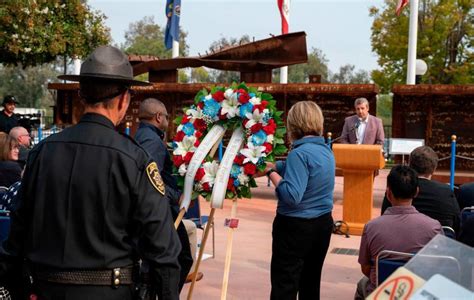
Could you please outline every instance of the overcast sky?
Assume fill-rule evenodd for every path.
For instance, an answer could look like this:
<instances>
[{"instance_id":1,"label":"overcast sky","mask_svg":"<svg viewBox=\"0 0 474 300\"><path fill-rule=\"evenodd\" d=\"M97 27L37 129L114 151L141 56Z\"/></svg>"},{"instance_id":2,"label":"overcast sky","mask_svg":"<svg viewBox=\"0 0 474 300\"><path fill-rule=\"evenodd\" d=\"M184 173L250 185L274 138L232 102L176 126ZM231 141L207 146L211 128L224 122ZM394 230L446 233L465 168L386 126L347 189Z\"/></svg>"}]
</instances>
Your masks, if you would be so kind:
<instances>
[{"instance_id":1,"label":"overcast sky","mask_svg":"<svg viewBox=\"0 0 474 300\"><path fill-rule=\"evenodd\" d=\"M290 7L290 32L305 31L307 36L308 53L314 47L321 49L329 61L330 71L337 72L340 66L347 64L353 64L358 69L371 70L377 68L377 57L371 50L370 40L372 19L369 15L369 6L382 6L383 0L292 0ZM281 21L276 0L181 0L181 27L188 32L187 41L190 47L189 55L194 56L205 53L211 43L222 37L238 37L247 34L257 40L268 38L271 34L278 35L281 31ZM115 43L124 43L124 34L131 22L135 22L146 16L154 16L155 22L161 26L166 26L165 9L166 0L91 0L87 3L94 9L101 10L107 17L106 23L111 29L112 37Z\"/></svg>"}]
</instances>

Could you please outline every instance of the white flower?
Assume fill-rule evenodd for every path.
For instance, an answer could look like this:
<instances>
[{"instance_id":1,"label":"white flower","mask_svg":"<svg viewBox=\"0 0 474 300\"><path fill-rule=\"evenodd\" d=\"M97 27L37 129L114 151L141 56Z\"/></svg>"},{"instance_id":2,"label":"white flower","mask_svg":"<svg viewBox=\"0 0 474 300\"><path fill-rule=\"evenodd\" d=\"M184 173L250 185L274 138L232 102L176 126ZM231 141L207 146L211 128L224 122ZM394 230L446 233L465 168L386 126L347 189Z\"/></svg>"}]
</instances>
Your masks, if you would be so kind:
<instances>
[{"instance_id":1,"label":"white flower","mask_svg":"<svg viewBox=\"0 0 474 300\"><path fill-rule=\"evenodd\" d=\"M244 164L250 161L254 164L257 164L258 160L262 157L266 157L266 154L263 152L267 149L266 148L265 146L254 146L253 143L248 143L248 148L240 149L240 153L245 156L245 158L243 162Z\"/></svg>"},{"instance_id":2,"label":"white flower","mask_svg":"<svg viewBox=\"0 0 474 300\"><path fill-rule=\"evenodd\" d=\"M187 168L185 163L181 164L178 170L179 175L181 176L185 176L186 172L187 172Z\"/></svg>"},{"instance_id":3,"label":"white flower","mask_svg":"<svg viewBox=\"0 0 474 300\"><path fill-rule=\"evenodd\" d=\"M260 113L259 109L257 109L252 112L254 113L247 113L246 116L249 120L246 124L245 126L246 128L250 128L254 125L260 122L260 124L263 117L263 114Z\"/></svg>"},{"instance_id":4,"label":"white flower","mask_svg":"<svg viewBox=\"0 0 474 300\"><path fill-rule=\"evenodd\" d=\"M186 115L191 116L192 116L193 119L199 119L203 118L203 114L201 108L197 107L196 109L191 108L186 111Z\"/></svg>"},{"instance_id":5,"label":"white flower","mask_svg":"<svg viewBox=\"0 0 474 300\"><path fill-rule=\"evenodd\" d=\"M229 119L234 117L238 114L239 110L238 105L239 107L239 103L237 98L235 94L235 98L234 96L232 96L229 98L224 99L222 102L222 108L221 112L223 115L227 113L227 118L229 118Z\"/></svg>"},{"instance_id":6,"label":"white flower","mask_svg":"<svg viewBox=\"0 0 474 300\"><path fill-rule=\"evenodd\" d=\"M271 144L273 144L274 135L272 134L268 135L267 136L267 140L266 141Z\"/></svg>"},{"instance_id":7,"label":"white flower","mask_svg":"<svg viewBox=\"0 0 474 300\"><path fill-rule=\"evenodd\" d=\"M202 185L200 182L196 182L194 185L194 190L197 191L198 191L198 192L203 190Z\"/></svg>"},{"instance_id":8,"label":"white flower","mask_svg":"<svg viewBox=\"0 0 474 300\"><path fill-rule=\"evenodd\" d=\"M180 131L182 131L183 125L184 124L180 124L177 128L177 132Z\"/></svg>"},{"instance_id":9,"label":"white flower","mask_svg":"<svg viewBox=\"0 0 474 300\"><path fill-rule=\"evenodd\" d=\"M213 99L211 94L210 94L206 96L205 97L206 100L210 100Z\"/></svg>"},{"instance_id":10,"label":"white flower","mask_svg":"<svg viewBox=\"0 0 474 300\"><path fill-rule=\"evenodd\" d=\"M216 177L219 165L218 164L216 161L211 161L213 162L205 162L203 165L204 171L205 169L205 174L201 181L202 183L207 182L212 186L214 184L215 178Z\"/></svg>"},{"instance_id":11,"label":"white flower","mask_svg":"<svg viewBox=\"0 0 474 300\"><path fill-rule=\"evenodd\" d=\"M43 14L47 14L49 10L49 9L50 8L46 7L41 11Z\"/></svg>"},{"instance_id":12,"label":"white flower","mask_svg":"<svg viewBox=\"0 0 474 300\"><path fill-rule=\"evenodd\" d=\"M24 50L25 53L27 53L31 52L31 48L27 47L25 47Z\"/></svg>"},{"instance_id":13,"label":"white flower","mask_svg":"<svg viewBox=\"0 0 474 300\"><path fill-rule=\"evenodd\" d=\"M18 39L18 34L13 34L12 37L14 39Z\"/></svg>"},{"instance_id":14,"label":"white flower","mask_svg":"<svg viewBox=\"0 0 474 300\"><path fill-rule=\"evenodd\" d=\"M59 7L64 8L65 8L66 4L63 4Z\"/></svg>"},{"instance_id":15,"label":"white flower","mask_svg":"<svg viewBox=\"0 0 474 300\"><path fill-rule=\"evenodd\" d=\"M13 24L13 28L16 29L18 29L18 25L17 24Z\"/></svg>"},{"instance_id":16,"label":"white flower","mask_svg":"<svg viewBox=\"0 0 474 300\"><path fill-rule=\"evenodd\" d=\"M242 172L238 176L238 178L240 185L246 185L249 181L250 178Z\"/></svg>"},{"instance_id":17,"label":"white flower","mask_svg":"<svg viewBox=\"0 0 474 300\"><path fill-rule=\"evenodd\" d=\"M258 105L261 104L261 98L255 97L253 97L248 101L254 105Z\"/></svg>"},{"instance_id":18,"label":"white flower","mask_svg":"<svg viewBox=\"0 0 474 300\"><path fill-rule=\"evenodd\" d=\"M185 154L189 152L193 152L197 149L196 148L194 145L196 141L196 137L194 136L185 136L181 142L177 142L177 147L173 152L174 155L183 155L181 156L187 155Z\"/></svg>"},{"instance_id":19,"label":"white flower","mask_svg":"<svg viewBox=\"0 0 474 300\"><path fill-rule=\"evenodd\" d=\"M231 89L227 89L224 93L225 98L229 99L231 98L233 94L235 94L233 90Z\"/></svg>"}]
</instances>

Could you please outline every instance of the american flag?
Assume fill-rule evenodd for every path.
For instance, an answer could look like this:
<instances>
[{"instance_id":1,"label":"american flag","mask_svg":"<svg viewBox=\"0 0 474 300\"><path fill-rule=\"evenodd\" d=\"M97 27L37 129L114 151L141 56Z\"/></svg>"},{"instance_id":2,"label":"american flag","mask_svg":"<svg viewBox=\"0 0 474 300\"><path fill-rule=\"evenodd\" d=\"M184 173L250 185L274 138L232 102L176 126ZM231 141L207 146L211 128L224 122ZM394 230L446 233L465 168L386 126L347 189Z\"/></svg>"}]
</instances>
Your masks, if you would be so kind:
<instances>
[{"instance_id":1,"label":"american flag","mask_svg":"<svg viewBox=\"0 0 474 300\"><path fill-rule=\"evenodd\" d=\"M287 34L289 30L289 16L290 0L277 0L278 8L279 8L282 20L282 34Z\"/></svg>"},{"instance_id":2,"label":"american flag","mask_svg":"<svg viewBox=\"0 0 474 300\"><path fill-rule=\"evenodd\" d=\"M396 8L396 12L397 16L399 16L404 7L408 5L409 0L399 0L399 1Z\"/></svg>"}]
</instances>

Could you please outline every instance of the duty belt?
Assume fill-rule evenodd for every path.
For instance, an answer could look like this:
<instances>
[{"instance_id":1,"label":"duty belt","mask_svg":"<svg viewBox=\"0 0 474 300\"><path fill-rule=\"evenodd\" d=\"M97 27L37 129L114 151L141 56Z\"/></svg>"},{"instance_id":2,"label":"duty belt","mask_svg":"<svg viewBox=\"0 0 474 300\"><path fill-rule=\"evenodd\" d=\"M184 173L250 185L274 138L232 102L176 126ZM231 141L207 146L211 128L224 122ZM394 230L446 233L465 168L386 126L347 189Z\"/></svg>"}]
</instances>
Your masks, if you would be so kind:
<instances>
[{"instance_id":1,"label":"duty belt","mask_svg":"<svg viewBox=\"0 0 474 300\"><path fill-rule=\"evenodd\" d=\"M101 285L118 287L120 285L128 285L133 284L132 276L133 274L133 268L131 267L117 268L106 270L44 270L46 269L35 270L35 275L36 279L54 283L80 285Z\"/></svg>"}]
</instances>

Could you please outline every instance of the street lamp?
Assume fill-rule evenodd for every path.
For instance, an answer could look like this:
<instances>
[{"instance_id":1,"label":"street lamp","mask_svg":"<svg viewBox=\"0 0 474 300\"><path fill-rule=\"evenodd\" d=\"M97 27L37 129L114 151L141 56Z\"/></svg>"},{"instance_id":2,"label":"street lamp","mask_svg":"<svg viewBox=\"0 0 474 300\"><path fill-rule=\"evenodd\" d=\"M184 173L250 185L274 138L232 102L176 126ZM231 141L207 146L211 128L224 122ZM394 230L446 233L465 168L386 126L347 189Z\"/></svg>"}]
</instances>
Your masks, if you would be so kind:
<instances>
[{"instance_id":1,"label":"street lamp","mask_svg":"<svg viewBox=\"0 0 474 300\"><path fill-rule=\"evenodd\" d=\"M421 77L426 73L428 68L426 63L425 61L421 59L417 59L416 61L415 74L416 75L415 80L415 84L419 84L421 81Z\"/></svg>"}]
</instances>

